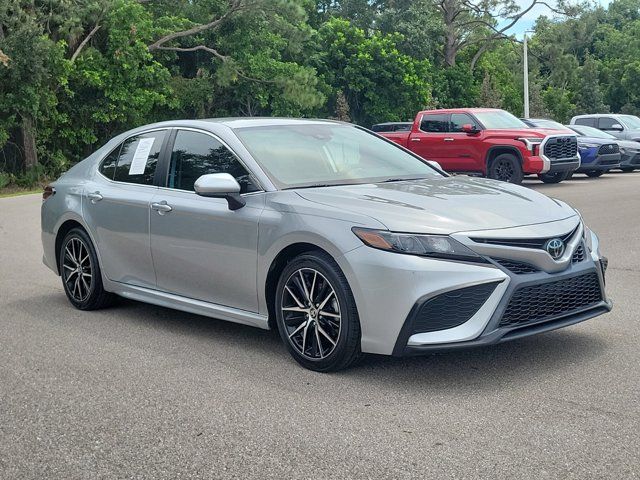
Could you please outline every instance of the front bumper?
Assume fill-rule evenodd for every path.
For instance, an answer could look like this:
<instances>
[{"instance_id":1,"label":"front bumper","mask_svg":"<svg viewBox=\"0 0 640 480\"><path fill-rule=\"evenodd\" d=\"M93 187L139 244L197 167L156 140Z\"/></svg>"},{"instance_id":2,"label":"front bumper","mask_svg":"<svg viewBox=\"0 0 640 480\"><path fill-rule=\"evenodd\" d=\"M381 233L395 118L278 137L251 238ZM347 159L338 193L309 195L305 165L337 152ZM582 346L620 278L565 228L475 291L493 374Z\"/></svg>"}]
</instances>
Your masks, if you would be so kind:
<instances>
[{"instance_id":1,"label":"front bumper","mask_svg":"<svg viewBox=\"0 0 640 480\"><path fill-rule=\"evenodd\" d=\"M485 264L440 260L380 251L363 246L345 254L343 268L355 297L361 321L362 340L361 347L363 352L402 356L434 351L464 348L498 343L571 325L607 312L612 308L604 290L604 274L596 236L592 235L592 254L586 254L576 264L570 259L568 266L561 271L545 268L531 274L517 274L493 260ZM540 319L519 324L501 324L506 309L518 289L532 285L547 284L577 277L583 275L597 275L597 284L602 293L597 302ZM441 328L442 320L439 315L432 316L416 330L415 323L417 313L427 301L479 285L486 295L478 305L471 307L469 316L461 323ZM463 297L458 303L454 302L447 312L463 310ZM573 255L577 243L573 243L569 257ZM576 235L582 236L581 228Z\"/></svg>"},{"instance_id":2,"label":"front bumper","mask_svg":"<svg viewBox=\"0 0 640 480\"><path fill-rule=\"evenodd\" d=\"M621 156L620 167L633 167L640 168L640 151L637 152L633 151L628 151Z\"/></svg>"},{"instance_id":3,"label":"front bumper","mask_svg":"<svg viewBox=\"0 0 640 480\"><path fill-rule=\"evenodd\" d=\"M589 163L583 163L577 171L580 172L594 171L609 170L620 167L620 153L614 153L612 154L601 154L596 156L594 161Z\"/></svg>"}]
</instances>

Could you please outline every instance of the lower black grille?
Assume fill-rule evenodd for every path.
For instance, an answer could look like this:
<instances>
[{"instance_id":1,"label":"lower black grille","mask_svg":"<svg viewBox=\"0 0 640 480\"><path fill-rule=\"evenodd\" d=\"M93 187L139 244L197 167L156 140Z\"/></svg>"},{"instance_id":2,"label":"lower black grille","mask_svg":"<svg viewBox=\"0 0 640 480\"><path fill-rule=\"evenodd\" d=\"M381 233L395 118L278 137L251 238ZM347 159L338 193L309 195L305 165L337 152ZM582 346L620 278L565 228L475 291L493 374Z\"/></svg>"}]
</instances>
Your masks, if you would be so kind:
<instances>
[{"instance_id":1,"label":"lower black grille","mask_svg":"<svg viewBox=\"0 0 640 480\"><path fill-rule=\"evenodd\" d=\"M523 274L536 273L540 270L531 265L526 263L509 260L503 259L495 259L496 263L500 265L513 273L518 274Z\"/></svg>"},{"instance_id":2,"label":"lower black grille","mask_svg":"<svg viewBox=\"0 0 640 480\"><path fill-rule=\"evenodd\" d=\"M521 287L515 291L500 321L500 326L512 326L547 320L565 315L595 305L603 300L597 273L592 272L578 276L547 283Z\"/></svg>"},{"instance_id":3,"label":"lower black grille","mask_svg":"<svg viewBox=\"0 0 640 480\"><path fill-rule=\"evenodd\" d=\"M574 252L572 258L572 263L578 263L584 261L586 256L585 253L584 247L581 245L579 245Z\"/></svg>"},{"instance_id":4,"label":"lower black grille","mask_svg":"<svg viewBox=\"0 0 640 480\"><path fill-rule=\"evenodd\" d=\"M619 146L616 144L607 144L600 146L598 150L598 154L604 155L605 154L612 154L619 153Z\"/></svg>"},{"instance_id":5,"label":"lower black grille","mask_svg":"<svg viewBox=\"0 0 640 480\"><path fill-rule=\"evenodd\" d=\"M544 147L544 154L551 159L564 159L576 157L578 149L576 137L556 137L548 139Z\"/></svg>"},{"instance_id":6,"label":"lower black grille","mask_svg":"<svg viewBox=\"0 0 640 480\"><path fill-rule=\"evenodd\" d=\"M486 301L495 289L499 282L492 282L459 289L441 294L425 302L415 314L413 326L413 333L429 332L451 328L458 326L469 320Z\"/></svg>"}]
</instances>

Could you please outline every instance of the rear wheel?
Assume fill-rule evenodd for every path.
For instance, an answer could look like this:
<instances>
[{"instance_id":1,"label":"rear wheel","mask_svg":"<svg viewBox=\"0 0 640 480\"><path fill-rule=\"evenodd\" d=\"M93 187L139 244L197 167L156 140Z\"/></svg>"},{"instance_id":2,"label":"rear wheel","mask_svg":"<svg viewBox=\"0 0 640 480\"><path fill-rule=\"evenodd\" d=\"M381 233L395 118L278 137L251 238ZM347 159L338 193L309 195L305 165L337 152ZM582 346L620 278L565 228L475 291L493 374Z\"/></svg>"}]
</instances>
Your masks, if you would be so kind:
<instances>
[{"instance_id":1,"label":"rear wheel","mask_svg":"<svg viewBox=\"0 0 640 480\"><path fill-rule=\"evenodd\" d=\"M280 335L288 350L297 362L306 368L321 372L335 371L346 368L351 365L361 357L360 346L360 325L356 305L346 278L334 260L324 252L309 252L296 257L285 267L280 277L276 291L275 307L277 324Z\"/></svg>"},{"instance_id":2,"label":"rear wheel","mask_svg":"<svg viewBox=\"0 0 640 480\"><path fill-rule=\"evenodd\" d=\"M593 171L589 171L585 172L588 177L592 178L596 178L601 176L605 173L607 173L603 170L591 170Z\"/></svg>"},{"instance_id":3,"label":"rear wheel","mask_svg":"<svg viewBox=\"0 0 640 480\"><path fill-rule=\"evenodd\" d=\"M524 176L522 167L517 157L511 154L500 154L490 162L488 170L488 177L494 179L511 183L518 184L522 183Z\"/></svg>"},{"instance_id":4,"label":"rear wheel","mask_svg":"<svg viewBox=\"0 0 640 480\"><path fill-rule=\"evenodd\" d=\"M545 183L552 184L560 183L568 178L570 172L550 172L542 174L538 174L538 178Z\"/></svg>"},{"instance_id":5,"label":"rear wheel","mask_svg":"<svg viewBox=\"0 0 640 480\"><path fill-rule=\"evenodd\" d=\"M59 268L65 292L72 305L81 310L93 310L105 307L112 303L114 295L105 291L103 287L101 273L96 253L91 241L86 232L79 228L70 230L63 240L59 254Z\"/></svg>"},{"instance_id":6,"label":"rear wheel","mask_svg":"<svg viewBox=\"0 0 640 480\"><path fill-rule=\"evenodd\" d=\"M634 171L634 167L622 167L621 170L626 173L629 173Z\"/></svg>"}]
</instances>

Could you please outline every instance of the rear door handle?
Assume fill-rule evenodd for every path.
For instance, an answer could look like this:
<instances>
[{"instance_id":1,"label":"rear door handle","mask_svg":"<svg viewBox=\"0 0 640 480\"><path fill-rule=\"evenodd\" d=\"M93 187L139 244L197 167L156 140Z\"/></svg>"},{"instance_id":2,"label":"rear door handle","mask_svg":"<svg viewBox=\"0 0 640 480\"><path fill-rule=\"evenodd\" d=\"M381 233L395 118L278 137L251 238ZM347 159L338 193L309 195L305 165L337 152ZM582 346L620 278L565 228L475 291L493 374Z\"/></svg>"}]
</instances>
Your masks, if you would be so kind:
<instances>
[{"instance_id":1,"label":"rear door handle","mask_svg":"<svg viewBox=\"0 0 640 480\"><path fill-rule=\"evenodd\" d=\"M444 141L449 142L455 141L454 140L454 138L448 137L444 138Z\"/></svg>"},{"instance_id":2,"label":"rear door handle","mask_svg":"<svg viewBox=\"0 0 640 480\"><path fill-rule=\"evenodd\" d=\"M87 196L91 201L91 203L95 204L103 199L103 196L97 191L92 193L87 194Z\"/></svg>"},{"instance_id":3,"label":"rear door handle","mask_svg":"<svg viewBox=\"0 0 640 480\"><path fill-rule=\"evenodd\" d=\"M158 212L159 215L163 215L167 213L172 211L172 206L168 205L166 201L163 201L159 203L152 203L151 206L152 209Z\"/></svg>"}]
</instances>

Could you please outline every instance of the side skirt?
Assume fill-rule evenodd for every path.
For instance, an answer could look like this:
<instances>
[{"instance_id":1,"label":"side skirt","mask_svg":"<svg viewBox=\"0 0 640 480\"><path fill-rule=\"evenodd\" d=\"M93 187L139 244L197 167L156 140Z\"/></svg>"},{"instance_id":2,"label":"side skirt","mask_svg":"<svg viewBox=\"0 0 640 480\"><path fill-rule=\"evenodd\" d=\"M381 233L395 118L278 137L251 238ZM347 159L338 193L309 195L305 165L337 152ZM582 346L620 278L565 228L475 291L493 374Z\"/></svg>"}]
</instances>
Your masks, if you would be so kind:
<instances>
[{"instance_id":1,"label":"side skirt","mask_svg":"<svg viewBox=\"0 0 640 480\"><path fill-rule=\"evenodd\" d=\"M269 329L268 320L267 316L256 313L181 296L142 287L124 284L123 283L106 280L105 285L106 290L126 298L186 312L246 325L257 327L263 329Z\"/></svg>"}]
</instances>

